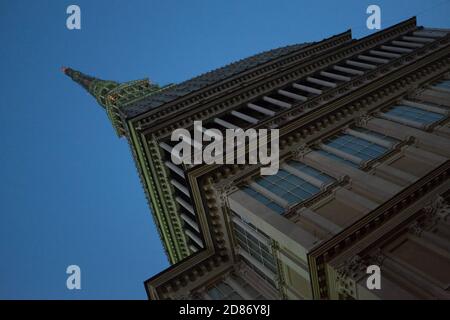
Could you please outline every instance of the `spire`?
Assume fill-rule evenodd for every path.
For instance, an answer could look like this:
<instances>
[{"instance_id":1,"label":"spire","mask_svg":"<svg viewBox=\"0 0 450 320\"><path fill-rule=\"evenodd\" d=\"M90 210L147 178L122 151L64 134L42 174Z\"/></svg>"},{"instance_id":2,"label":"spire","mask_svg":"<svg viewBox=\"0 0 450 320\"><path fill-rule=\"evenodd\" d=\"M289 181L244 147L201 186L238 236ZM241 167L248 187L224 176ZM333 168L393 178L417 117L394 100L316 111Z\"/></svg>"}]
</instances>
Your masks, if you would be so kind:
<instances>
[{"instance_id":1,"label":"spire","mask_svg":"<svg viewBox=\"0 0 450 320\"><path fill-rule=\"evenodd\" d=\"M62 67L61 69L63 73L70 77L71 79L79 84L87 90L91 95L95 97L99 104L104 108L106 108L106 98L109 92L113 89L119 86L119 83L112 81L102 80L82 73L76 70L66 67Z\"/></svg>"},{"instance_id":2,"label":"spire","mask_svg":"<svg viewBox=\"0 0 450 320\"><path fill-rule=\"evenodd\" d=\"M126 135L125 114L121 111L132 103L159 92L167 88L167 86L162 88L155 84L151 84L148 79L137 80L121 83L113 81L103 80L84 74L76 70L62 66L61 71L75 82L79 84L91 94L105 110L119 136Z\"/></svg>"}]
</instances>

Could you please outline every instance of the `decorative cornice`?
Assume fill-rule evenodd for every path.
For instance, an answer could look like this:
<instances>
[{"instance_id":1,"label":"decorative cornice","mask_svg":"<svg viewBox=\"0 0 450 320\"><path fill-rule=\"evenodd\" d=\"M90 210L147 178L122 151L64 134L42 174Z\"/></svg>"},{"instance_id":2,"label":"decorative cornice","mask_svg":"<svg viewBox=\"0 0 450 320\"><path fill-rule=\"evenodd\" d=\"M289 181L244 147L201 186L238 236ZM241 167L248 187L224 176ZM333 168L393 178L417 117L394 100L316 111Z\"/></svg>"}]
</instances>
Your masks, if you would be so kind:
<instances>
[{"instance_id":1,"label":"decorative cornice","mask_svg":"<svg viewBox=\"0 0 450 320\"><path fill-rule=\"evenodd\" d=\"M450 175L450 160L449 160L419 180L402 191L394 197L387 201L343 231L332 238L321 243L308 254L308 258L310 269L310 274L315 298L325 299L328 297L327 286L327 278L325 274L325 264L377 228L382 224L391 219L401 212L401 211L414 203L449 179Z\"/></svg>"},{"instance_id":2,"label":"decorative cornice","mask_svg":"<svg viewBox=\"0 0 450 320\"><path fill-rule=\"evenodd\" d=\"M351 98L340 100L312 111L293 122L289 124L289 128L280 127L280 161L289 157L294 152L298 145L306 145L310 146L320 139L329 135L343 126L353 123L354 119L362 113L370 113L390 105L405 95L408 91L408 85L415 82L425 82L435 78L448 70L450 63L450 55L441 53L436 57L429 57L429 61L422 62L418 65L412 66L400 76L394 76L388 79L384 78L380 85L375 83L371 87L364 88L364 92L357 94L352 100ZM229 171L233 172L233 179L238 182L256 173L262 165L250 165L222 165L196 166L192 171L199 175L208 174L218 181L227 177ZM389 154L391 155L398 152L397 148ZM410 144L411 140L402 142L402 144ZM404 83L403 86L397 82ZM375 164L371 161L370 165Z\"/></svg>"},{"instance_id":3,"label":"decorative cornice","mask_svg":"<svg viewBox=\"0 0 450 320\"><path fill-rule=\"evenodd\" d=\"M161 117L173 117L175 112L181 111L188 108L190 109L195 105L206 102L210 99L215 98L224 94L227 95L232 91L243 87L269 74L276 73L289 67L306 58L314 56L330 49L335 48L352 40L350 31L345 32L311 45L304 47L293 53L277 58L255 68L232 77L221 82L183 97L173 102L164 105L154 110L151 110L141 115L137 116L134 120L139 121L144 120L143 122L148 123L154 120L161 121Z\"/></svg>"},{"instance_id":4,"label":"decorative cornice","mask_svg":"<svg viewBox=\"0 0 450 320\"><path fill-rule=\"evenodd\" d=\"M363 259L358 255L356 255L351 258L347 260L337 267L337 275L336 279L338 292L340 292L342 295L351 297L355 299L357 298L357 292L356 283L364 277L366 271L367 265Z\"/></svg>"},{"instance_id":5,"label":"decorative cornice","mask_svg":"<svg viewBox=\"0 0 450 320\"><path fill-rule=\"evenodd\" d=\"M309 145L305 144L307 143L302 143L292 151L292 155L293 159L300 160L302 160L306 154L310 153L312 150Z\"/></svg>"},{"instance_id":6,"label":"decorative cornice","mask_svg":"<svg viewBox=\"0 0 450 320\"><path fill-rule=\"evenodd\" d=\"M190 126L194 121L209 118L213 114L217 114L226 110L232 109L244 102L248 102L270 92L274 89L290 83L321 69L325 66L349 57L368 48L379 44L398 36L415 28L415 20L409 20L403 24L386 30L366 38L353 42L347 46L333 50L319 56L314 56L315 59L305 61L284 72L279 71L275 74L258 82L253 82L251 86L241 87L237 94L233 95L228 90L224 99L220 100L216 100L209 105L205 103L201 103L201 112L194 108L189 108L194 111L187 113L183 113L180 117L180 122L175 122L170 125L160 126L152 124L149 128L150 123L144 124L142 121L138 123L144 130L148 128L158 136L163 136L169 134L175 128ZM326 94L318 96L303 104L308 108L317 106L318 101L330 100L328 91ZM292 118L284 113L280 113L269 122L263 122L259 125L269 127L277 118ZM298 109L295 105L292 109ZM178 118L172 117L174 121ZM363 83L356 82L360 85Z\"/></svg>"},{"instance_id":7,"label":"decorative cornice","mask_svg":"<svg viewBox=\"0 0 450 320\"><path fill-rule=\"evenodd\" d=\"M420 237L424 231L429 231L436 226L443 217L438 213L442 213L445 206L445 199L441 196L437 196L433 201L423 208L424 215L423 215L418 219L411 224L408 229L412 233Z\"/></svg>"}]
</instances>

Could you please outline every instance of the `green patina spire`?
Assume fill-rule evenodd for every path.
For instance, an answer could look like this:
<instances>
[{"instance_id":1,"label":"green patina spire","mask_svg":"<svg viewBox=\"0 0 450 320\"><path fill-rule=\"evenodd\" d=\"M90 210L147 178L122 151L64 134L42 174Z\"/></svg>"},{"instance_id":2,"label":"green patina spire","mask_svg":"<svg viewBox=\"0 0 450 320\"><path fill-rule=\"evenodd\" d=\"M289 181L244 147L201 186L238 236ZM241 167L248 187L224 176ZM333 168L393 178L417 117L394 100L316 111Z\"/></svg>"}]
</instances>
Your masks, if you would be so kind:
<instances>
[{"instance_id":1,"label":"green patina spire","mask_svg":"<svg viewBox=\"0 0 450 320\"><path fill-rule=\"evenodd\" d=\"M103 80L86 75L78 71L74 70L70 68L63 67L62 71L74 81L81 85L83 87L93 96L94 96L99 103L102 107L107 108L107 97L110 92L115 88L119 86L120 84L114 81Z\"/></svg>"},{"instance_id":2,"label":"green patina spire","mask_svg":"<svg viewBox=\"0 0 450 320\"><path fill-rule=\"evenodd\" d=\"M124 135L126 131L125 126L124 119L122 116L121 110L134 102L159 92L169 87L167 86L162 88L155 84L150 83L148 79L136 80L123 83L119 83L114 81L102 80L82 73L71 68L63 67L62 72L86 89L91 95L95 97L98 102L106 111L111 121L119 136Z\"/></svg>"}]
</instances>

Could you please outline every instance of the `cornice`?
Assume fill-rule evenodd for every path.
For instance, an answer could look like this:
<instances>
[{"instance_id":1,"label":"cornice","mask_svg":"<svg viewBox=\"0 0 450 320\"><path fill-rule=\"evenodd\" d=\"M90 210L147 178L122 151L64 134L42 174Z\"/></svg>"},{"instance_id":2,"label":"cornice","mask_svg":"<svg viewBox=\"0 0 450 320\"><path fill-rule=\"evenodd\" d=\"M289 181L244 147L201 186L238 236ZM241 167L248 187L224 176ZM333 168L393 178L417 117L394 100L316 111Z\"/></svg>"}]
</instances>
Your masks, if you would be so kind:
<instances>
[{"instance_id":1,"label":"cornice","mask_svg":"<svg viewBox=\"0 0 450 320\"><path fill-rule=\"evenodd\" d=\"M320 299L328 298L325 270L325 263L333 258L380 226L382 224L391 219L403 210L420 199L426 194L435 189L450 177L450 159L428 174L393 197L359 220L330 239L321 243L308 254L308 258L313 289L314 297Z\"/></svg>"},{"instance_id":2,"label":"cornice","mask_svg":"<svg viewBox=\"0 0 450 320\"><path fill-rule=\"evenodd\" d=\"M163 202L159 195L160 186L157 185L158 181L155 181L153 174L154 170L152 170L151 165L148 160L147 153L147 149L142 145L148 143L144 140L141 137L131 126L130 131L130 144L135 151L135 155L137 156L136 162L138 165L141 181L144 185L144 189L152 211L152 215L157 222L158 228L162 237L164 247L169 256L169 260L173 263L180 260L180 255L179 250L187 252L187 248L183 246L183 242L175 243L178 240L173 239L169 223L167 222L167 218L164 213L165 207ZM176 248L181 245L181 248Z\"/></svg>"},{"instance_id":3,"label":"cornice","mask_svg":"<svg viewBox=\"0 0 450 320\"><path fill-rule=\"evenodd\" d=\"M411 93L411 87L416 87L435 79L450 69L450 47L445 52L439 52L425 60L419 61L416 65L411 65L400 74L392 74L386 77L381 81L376 81L360 89L361 90L320 108L315 109L285 126L280 128L280 160L284 159L297 151L298 147L302 145L309 145L333 132L341 127L360 120L361 116L369 114ZM232 176L234 183L254 173L260 169L261 165L242 165L199 165L190 169L186 174L198 177L203 176L216 182Z\"/></svg>"},{"instance_id":4,"label":"cornice","mask_svg":"<svg viewBox=\"0 0 450 320\"><path fill-rule=\"evenodd\" d=\"M204 103L209 99L217 97L219 95L227 94L232 90L244 86L269 73L277 72L281 69L286 68L300 60L310 57L337 46L352 40L350 30L329 38L302 48L297 51L275 59L251 69L236 75L205 88L187 95L174 101L163 105L133 118L133 121L140 121L146 118L145 122L150 122L154 120L162 121L162 118L170 116L172 117L174 112L191 107L195 104Z\"/></svg>"},{"instance_id":5,"label":"cornice","mask_svg":"<svg viewBox=\"0 0 450 320\"><path fill-rule=\"evenodd\" d=\"M198 104L198 108L191 106L188 110L177 117L171 116L169 125L166 120L163 125L159 123L146 123L143 121L136 122L136 126L145 133L153 133L158 137L170 134L175 128L188 127L196 120L206 119L225 111L235 108L243 103L247 103L259 98L263 95L269 93L275 89L290 83L321 69L328 65L332 64L354 55L369 48L387 41L416 28L415 20L411 19L403 23L370 36L348 44L313 57L312 59L304 60L285 70L280 70L263 78L258 81L253 81L247 86L239 86L238 90L232 92L227 90L224 96L218 98L211 102Z\"/></svg>"}]
</instances>

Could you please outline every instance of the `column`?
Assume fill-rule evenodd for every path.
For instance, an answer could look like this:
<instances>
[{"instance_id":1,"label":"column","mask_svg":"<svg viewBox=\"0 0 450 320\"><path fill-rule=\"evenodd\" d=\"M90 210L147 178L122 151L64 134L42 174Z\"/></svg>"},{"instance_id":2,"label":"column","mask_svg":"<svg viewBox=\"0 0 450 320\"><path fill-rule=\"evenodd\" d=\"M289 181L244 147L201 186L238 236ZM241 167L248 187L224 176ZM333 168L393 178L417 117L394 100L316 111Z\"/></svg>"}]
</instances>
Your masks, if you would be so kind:
<instances>
[{"instance_id":1,"label":"column","mask_svg":"<svg viewBox=\"0 0 450 320\"><path fill-rule=\"evenodd\" d=\"M333 88L337 87L337 84L333 82L323 80L312 77L307 77L307 81L312 83L327 87Z\"/></svg>"},{"instance_id":2,"label":"column","mask_svg":"<svg viewBox=\"0 0 450 320\"><path fill-rule=\"evenodd\" d=\"M266 108L262 107L259 106L252 103L249 103L247 106L251 109L252 109L260 113L264 114L268 116L273 116L277 113L276 112Z\"/></svg>"},{"instance_id":3,"label":"column","mask_svg":"<svg viewBox=\"0 0 450 320\"><path fill-rule=\"evenodd\" d=\"M235 129L233 130L239 129L239 127L229 122L219 118L214 118L214 122L228 129Z\"/></svg>"},{"instance_id":4,"label":"column","mask_svg":"<svg viewBox=\"0 0 450 320\"><path fill-rule=\"evenodd\" d=\"M342 72L347 73L353 75L362 75L365 73L362 71L346 67L339 66L335 65L337 66L333 66L333 69Z\"/></svg>"},{"instance_id":5,"label":"column","mask_svg":"<svg viewBox=\"0 0 450 320\"><path fill-rule=\"evenodd\" d=\"M273 98L266 96L264 96L263 99L265 101L273 104L282 108L289 109L292 105L286 102L278 100L278 99Z\"/></svg>"},{"instance_id":6,"label":"column","mask_svg":"<svg viewBox=\"0 0 450 320\"><path fill-rule=\"evenodd\" d=\"M185 214L183 213L181 213L180 216L185 222L198 232L200 233L200 230L198 224L193 220Z\"/></svg>"},{"instance_id":7,"label":"column","mask_svg":"<svg viewBox=\"0 0 450 320\"><path fill-rule=\"evenodd\" d=\"M307 99L307 97L293 93L289 91L280 89L278 92L279 94L296 100L302 101L306 101Z\"/></svg>"},{"instance_id":8,"label":"column","mask_svg":"<svg viewBox=\"0 0 450 320\"><path fill-rule=\"evenodd\" d=\"M180 177L185 178L184 171L177 166L172 163L173 162L166 161L165 164L168 168L180 176Z\"/></svg>"},{"instance_id":9,"label":"column","mask_svg":"<svg viewBox=\"0 0 450 320\"><path fill-rule=\"evenodd\" d=\"M257 124L259 122L258 119L255 118L238 111L232 111L231 113L232 115L237 117L245 121L253 124Z\"/></svg>"},{"instance_id":10,"label":"column","mask_svg":"<svg viewBox=\"0 0 450 320\"><path fill-rule=\"evenodd\" d=\"M389 149L392 149L394 144L393 142L365 133L351 129L347 129L346 128L345 133L365 140L371 142Z\"/></svg>"},{"instance_id":11,"label":"column","mask_svg":"<svg viewBox=\"0 0 450 320\"><path fill-rule=\"evenodd\" d=\"M192 232L191 231L186 229L187 230L184 230L187 236L196 243L199 247L203 248L203 243L201 239Z\"/></svg>"},{"instance_id":12,"label":"column","mask_svg":"<svg viewBox=\"0 0 450 320\"><path fill-rule=\"evenodd\" d=\"M322 181L305 173L302 172L294 167L291 166L287 164L284 164L280 167L293 175L294 175L306 181L316 187L322 189L325 187L325 183Z\"/></svg>"},{"instance_id":13,"label":"column","mask_svg":"<svg viewBox=\"0 0 450 320\"><path fill-rule=\"evenodd\" d=\"M308 92L314 94L321 94L322 92L322 90L318 89L303 85L295 83L293 85L294 88Z\"/></svg>"},{"instance_id":14,"label":"column","mask_svg":"<svg viewBox=\"0 0 450 320\"><path fill-rule=\"evenodd\" d=\"M195 215L195 212L192 206L183 199L179 197L176 197L175 200L182 206L187 210L194 215Z\"/></svg>"},{"instance_id":15,"label":"column","mask_svg":"<svg viewBox=\"0 0 450 320\"><path fill-rule=\"evenodd\" d=\"M176 180L175 179L171 179L171 184L176 187L176 188L182 192L187 196L190 197L189 191L186 187Z\"/></svg>"}]
</instances>

